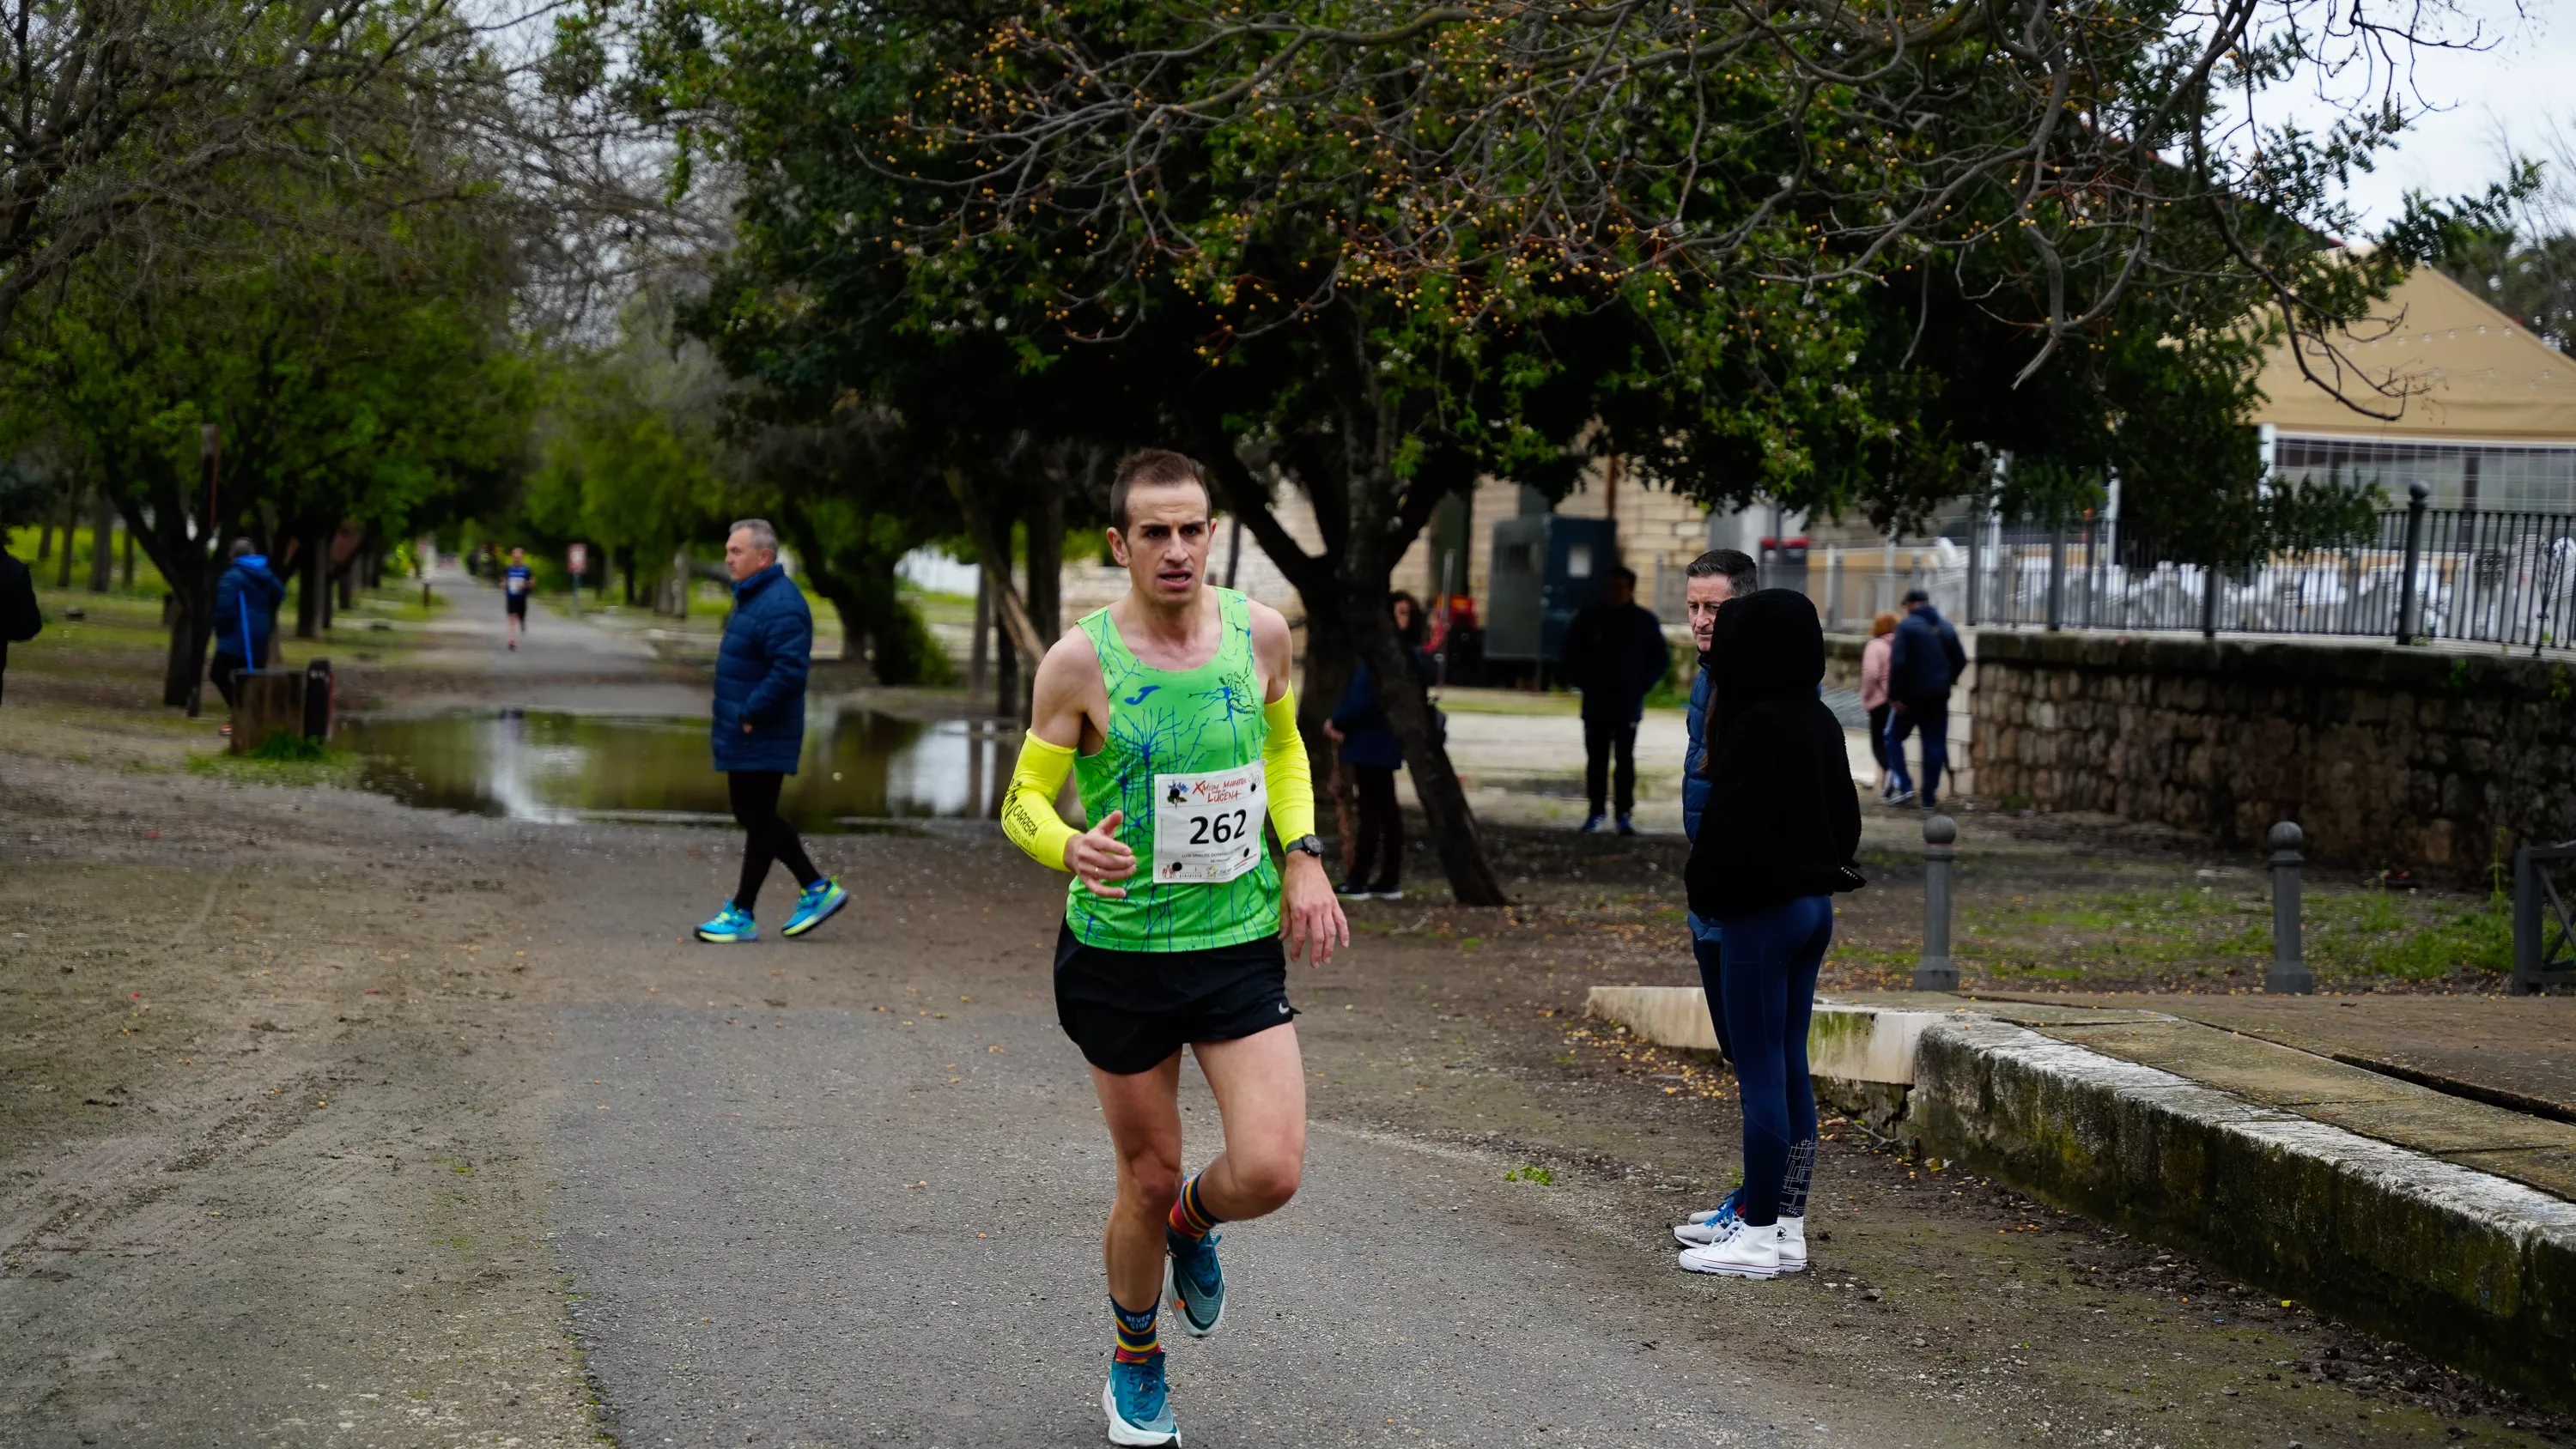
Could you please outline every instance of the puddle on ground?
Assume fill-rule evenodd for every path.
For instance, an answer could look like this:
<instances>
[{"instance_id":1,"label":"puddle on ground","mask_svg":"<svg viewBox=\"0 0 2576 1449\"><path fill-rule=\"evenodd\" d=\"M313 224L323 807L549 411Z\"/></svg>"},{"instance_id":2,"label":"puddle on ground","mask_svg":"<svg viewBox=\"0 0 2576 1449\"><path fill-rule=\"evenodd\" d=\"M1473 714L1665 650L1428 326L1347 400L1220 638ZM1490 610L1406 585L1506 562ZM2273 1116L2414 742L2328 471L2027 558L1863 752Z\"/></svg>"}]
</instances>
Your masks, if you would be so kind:
<instances>
[{"instance_id":1,"label":"puddle on ground","mask_svg":"<svg viewBox=\"0 0 2576 1449\"><path fill-rule=\"evenodd\" d=\"M660 823L731 823L725 777L712 768L706 720L489 710L417 716L346 719L339 726L338 743L365 757L361 785L417 806L555 823L596 820ZM779 808L801 832L878 830L905 819L991 817L1015 760L1018 732L981 721L918 722L860 709L810 710L800 770L786 781Z\"/></svg>"}]
</instances>

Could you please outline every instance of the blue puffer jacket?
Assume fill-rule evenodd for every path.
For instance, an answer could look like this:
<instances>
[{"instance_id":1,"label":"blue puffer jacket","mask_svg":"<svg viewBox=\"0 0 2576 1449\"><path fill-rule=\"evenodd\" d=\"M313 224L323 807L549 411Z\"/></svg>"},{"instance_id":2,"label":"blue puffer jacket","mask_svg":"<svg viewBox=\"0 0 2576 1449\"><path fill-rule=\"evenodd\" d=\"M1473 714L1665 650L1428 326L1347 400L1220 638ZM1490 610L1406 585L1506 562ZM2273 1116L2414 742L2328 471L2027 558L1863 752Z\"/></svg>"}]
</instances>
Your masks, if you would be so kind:
<instances>
[{"instance_id":1,"label":"blue puffer jacket","mask_svg":"<svg viewBox=\"0 0 2576 1449\"><path fill-rule=\"evenodd\" d=\"M735 586L735 608L728 620L717 660L714 684L712 746L715 767L721 771L797 771L803 737L806 688L813 634L812 614L804 595L775 562Z\"/></svg>"},{"instance_id":2,"label":"blue puffer jacket","mask_svg":"<svg viewBox=\"0 0 2576 1449\"><path fill-rule=\"evenodd\" d=\"M1686 713L1687 739L1682 797L1683 816L1686 838L1695 839L1712 784L1703 774L1706 748L1705 729L1713 686L1713 677L1708 667L1708 656L1703 653L1695 670Z\"/></svg>"},{"instance_id":3,"label":"blue puffer jacket","mask_svg":"<svg viewBox=\"0 0 2576 1449\"><path fill-rule=\"evenodd\" d=\"M211 622L215 652L241 658L255 668L265 668L268 662L275 617L285 595L284 585L269 571L264 555L251 554L233 559L217 582Z\"/></svg>"},{"instance_id":4,"label":"blue puffer jacket","mask_svg":"<svg viewBox=\"0 0 2576 1449\"><path fill-rule=\"evenodd\" d=\"M1900 622L1891 645L1889 689L1891 697L1900 702L1948 694L1968 663L1956 631L1930 604L1924 604L1910 611Z\"/></svg>"}]
</instances>

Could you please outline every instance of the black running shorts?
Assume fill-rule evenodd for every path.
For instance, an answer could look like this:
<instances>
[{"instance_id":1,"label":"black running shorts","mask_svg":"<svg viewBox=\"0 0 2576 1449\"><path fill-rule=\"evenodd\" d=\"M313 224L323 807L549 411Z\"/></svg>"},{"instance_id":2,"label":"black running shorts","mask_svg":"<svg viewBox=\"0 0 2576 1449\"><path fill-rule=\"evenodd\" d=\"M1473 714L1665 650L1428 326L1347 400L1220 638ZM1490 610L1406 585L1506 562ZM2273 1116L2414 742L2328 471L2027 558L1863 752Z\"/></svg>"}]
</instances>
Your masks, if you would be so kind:
<instances>
[{"instance_id":1,"label":"black running shorts","mask_svg":"<svg viewBox=\"0 0 2576 1449\"><path fill-rule=\"evenodd\" d=\"M1286 995L1286 956L1277 935L1238 945L1193 952L1134 952L1091 947L1061 927L1057 951L1055 981L1060 1024L1092 1065L1112 1074L1129 1075L1151 1070L1189 1043L1240 1039L1292 1020L1297 1014Z\"/></svg>"},{"instance_id":2,"label":"black running shorts","mask_svg":"<svg viewBox=\"0 0 2576 1449\"><path fill-rule=\"evenodd\" d=\"M527 615L527 596L523 594L510 594L505 596L506 613L523 618Z\"/></svg>"}]
</instances>

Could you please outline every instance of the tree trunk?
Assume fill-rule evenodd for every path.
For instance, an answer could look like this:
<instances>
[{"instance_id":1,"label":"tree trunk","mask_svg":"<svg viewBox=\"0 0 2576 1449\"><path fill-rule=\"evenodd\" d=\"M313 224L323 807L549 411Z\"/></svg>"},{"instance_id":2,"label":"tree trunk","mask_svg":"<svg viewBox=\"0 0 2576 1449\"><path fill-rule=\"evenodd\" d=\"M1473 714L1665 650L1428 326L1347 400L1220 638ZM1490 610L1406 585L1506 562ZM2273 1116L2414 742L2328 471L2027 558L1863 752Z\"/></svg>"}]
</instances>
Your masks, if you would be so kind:
<instances>
[{"instance_id":1,"label":"tree trunk","mask_svg":"<svg viewBox=\"0 0 2576 1449\"><path fill-rule=\"evenodd\" d=\"M967 692L970 701L982 698L987 685L992 617L990 580L979 568L973 614Z\"/></svg>"},{"instance_id":2,"label":"tree trunk","mask_svg":"<svg viewBox=\"0 0 2576 1449\"><path fill-rule=\"evenodd\" d=\"M103 594L108 591L113 578L114 557L112 548L115 515L113 505L104 486L92 490L92 523L93 535L88 592Z\"/></svg>"},{"instance_id":3,"label":"tree trunk","mask_svg":"<svg viewBox=\"0 0 2576 1449\"><path fill-rule=\"evenodd\" d=\"M136 531L130 525L123 533L122 585L130 591L134 586L136 577Z\"/></svg>"},{"instance_id":4,"label":"tree trunk","mask_svg":"<svg viewBox=\"0 0 2576 1449\"><path fill-rule=\"evenodd\" d=\"M1032 677L1047 648L1047 642L1037 631L1024 599L1011 578L1010 536L1007 527L1001 527L959 469L948 468L943 478L957 503L992 590L997 626L1016 646ZM1013 685L999 697L1004 707L1016 713L1024 710L1025 701L1015 702L1017 673L1008 658L1002 662Z\"/></svg>"},{"instance_id":5,"label":"tree trunk","mask_svg":"<svg viewBox=\"0 0 2576 1449\"><path fill-rule=\"evenodd\" d=\"M78 509L79 489L67 488L63 495L60 511L60 526L62 546L59 557L55 587L59 589L68 588L71 581Z\"/></svg>"},{"instance_id":6,"label":"tree trunk","mask_svg":"<svg viewBox=\"0 0 2576 1449\"><path fill-rule=\"evenodd\" d=\"M325 534L308 527L300 535L297 542L299 556L296 566L298 585L296 638L309 640L317 637L322 617L322 594L327 588L326 570L321 562L326 551Z\"/></svg>"},{"instance_id":7,"label":"tree trunk","mask_svg":"<svg viewBox=\"0 0 2576 1449\"><path fill-rule=\"evenodd\" d=\"M40 564L50 560L54 537L54 517L49 511L41 517L39 523L39 538L35 561Z\"/></svg>"},{"instance_id":8,"label":"tree trunk","mask_svg":"<svg viewBox=\"0 0 2576 1449\"><path fill-rule=\"evenodd\" d=\"M165 667L164 706L176 708L185 707L204 667L207 634L203 610L191 590L173 585L172 596L174 602Z\"/></svg>"},{"instance_id":9,"label":"tree trunk","mask_svg":"<svg viewBox=\"0 0 2576 1449\"><path fill-rule=\"evenodd\" d=\"M632 608L636 601L636 586L635 569L636 549L632 544L623 549L618 562L618 568L622 589L624 606Z\"/></svg>"}]
</instances>

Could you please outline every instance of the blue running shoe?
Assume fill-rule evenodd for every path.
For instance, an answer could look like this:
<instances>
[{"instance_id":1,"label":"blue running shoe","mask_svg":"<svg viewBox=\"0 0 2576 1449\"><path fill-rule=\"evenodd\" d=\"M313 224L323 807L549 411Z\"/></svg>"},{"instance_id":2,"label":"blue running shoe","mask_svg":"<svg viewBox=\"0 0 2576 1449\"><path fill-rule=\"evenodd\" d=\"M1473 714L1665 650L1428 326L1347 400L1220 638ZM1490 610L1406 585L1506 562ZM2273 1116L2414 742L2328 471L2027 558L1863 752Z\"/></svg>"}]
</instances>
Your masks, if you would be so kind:
<instances>
[{"instance_id":1,"label":"blue running shoe","mask_svg":"<svg viewBox=\"0 0 2576 1449\"><path fill-rule=\"evenodd\" d=\"M825 878L801 893L794 909L782 929L782 936L795 937L808 932L840 909L850 897L834 878Z\"/></svg>"},{"instance_id":2,"label":"blue running shoe","mask_svg":"<svg viewBox=\"0 0 2576 1449\"><path fill-rule=\"evenodd\" d=\"M1728 1235L1739 1216L1743 1188L1739 1186L1730 1191L1715 1209L1693 1215L1685 1222L1674 1227L1672 1231L1676 1240L1688 1246L1705 1247Z\"/></svg>"},{"instance_id":3,"label":"blue running shoe","mask_svg":"<svg viewBox=\"0 0 2576 1449\"><path fill-rule=\"evenodd\" d=\"M1138 1363L1113 1359L1101 1402L1108 1419L1109 1443L1121 1446L1178 1446L1181 1440L1169 1404L1163 1354L1157 1351Z\"/></svg>"},{"instance_id":4,"label":"blue running shoe","mask_svg":"<svg viewBox=\"0 0 2576 1449\"><path fill-rule=\"evenodd\" d=\"M714 918L696 927L696 934L699 940L714 943L745 943L759 940L759 931L752 917L729 901Z\"/></svg>"},{"instance_id":5,"label":"blue running shoe","mask_svg":"<svg viewBox=\"0 0 2576 1449\"><path fill-rule=\"evenodd\" d=\"M1213 1232L1195 1242L1167 1228L1167 1260L1166 1289L1181 1327L1192 1336L1205 1336L1217 1330L1225 1305L1225 1285L1215 1246L1222 1236Z\"/></svg>"}]
</instances>

